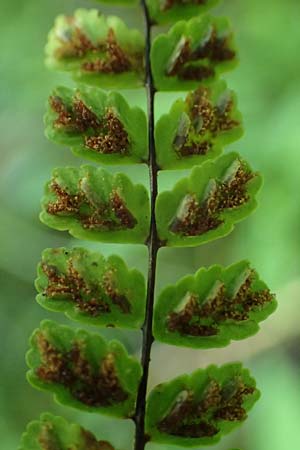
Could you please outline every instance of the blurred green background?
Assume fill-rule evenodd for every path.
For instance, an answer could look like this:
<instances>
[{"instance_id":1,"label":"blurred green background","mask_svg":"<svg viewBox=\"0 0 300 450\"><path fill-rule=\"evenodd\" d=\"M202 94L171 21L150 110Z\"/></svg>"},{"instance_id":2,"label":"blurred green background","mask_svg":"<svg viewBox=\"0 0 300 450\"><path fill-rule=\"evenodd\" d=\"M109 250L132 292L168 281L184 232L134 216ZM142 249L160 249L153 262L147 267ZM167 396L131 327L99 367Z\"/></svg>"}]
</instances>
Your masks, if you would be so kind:
<instances>
[{"instance_id":1,"label":"blurred green background","mask_svg":"<svg viewBox=\"0 0 300 450\"><path fill-rule=\"evenodd\" d=\"M150 381L151 386L176 375L208 364L241 359L252 369L263 395L243 427L213 449L220 450L236 447L246 450L287 450L300 448L300 329L299 325L300 295L300 178L299 174L300 158L300 60L299 56L300 34L300 12L298 0L226 0L223 6L215 10L216 14L225 14L232 19L240 52L240 65L233 73L226 75L229 86L236 90L244 117L246 133L242 140L230 147L245 156L254 168L262 171L265 181L257 212L238 226L228 238L194 249L162 250L159 255L157 289L185 274L193 272L201 266L216 263L228 264L247 257L277 295L279 302L278 311L264 324L260 335L222 349L206 351L184 350L161 345L154 345ZM43 65L43 49L47 34L57 13L70 13L78 6L94 7L93 2L69 0L20 0L16 2L2 0L0 19L1 49L0 67L1 87L1 113L0 234L1 321L0 424L1 447L6 450L16 449L27 422L47 410L79 422L97 432L100 437L109 439L121 450L131 450L133 424L76 412L54 404L50 395L32 390L25 380L26 366L24 360L28 337L41 319L47 317L66 322L63 317L43 311L35 302L33 283L37 262L44 247L72 245L76 242L66 234L49 230L38 221L39 202L44 184L54 166L81 164L69 151L47 142L43 135L42 118L47 97L52 87L59 83L71 84L67 77L48 72ZM117 252L125 257L129 264L147 270L146 250L142 247L86 244L105 253ZM131 26L142 27L141 14L131 10L103 7L104 12L119 13ZM139 352L140 333L118 332L118 336L132 352ZM156 118L168 109L177 94L159 94L156 104ZM170 187L183 172L167 172L160 175L160 188ZM134 179L148 184L146 167L141 170L136 166L125 169ZM132 103L145 105L144 91L124 92ZM159 446L149 445L148 449L155 450ZM104 331L110 337L117 332Z\"/></svg>"}]
</instances>

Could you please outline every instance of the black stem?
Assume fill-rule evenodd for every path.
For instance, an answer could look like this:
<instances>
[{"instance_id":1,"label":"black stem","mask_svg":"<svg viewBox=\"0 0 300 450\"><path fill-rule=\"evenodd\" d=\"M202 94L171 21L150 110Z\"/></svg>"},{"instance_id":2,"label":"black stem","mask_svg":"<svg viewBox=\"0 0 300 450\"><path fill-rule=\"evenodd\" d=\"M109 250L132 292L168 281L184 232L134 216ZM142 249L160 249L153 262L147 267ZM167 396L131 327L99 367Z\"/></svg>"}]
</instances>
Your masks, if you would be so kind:
<instances>
[{"instance_id":1,"label":"black stem","mask_svg":"<svg viewBox=\"0 0 300 450\"><path fill-rule=\"evenodd\" d=\"M150 232L147 241L149 256L148 274L147 295L145 320L142 328L143 336L143 340L141 362L143 373L139 387L137 398L136 409L134 418L136 426L135 443L135 450L143 450L147 441L147 437L145 434L145 419L146 399L149 369L151 349L154 338L152 334L153 313L156 270L157 254L160 247L160 243L157 232L155 214L155 206L157 194L157 181L158 167L156 161L156 156L154 134L154 102L155 90L152 76L150 55L151 43L151 22L145 0L141 0L142 9L143 9L146 27L146 49L145 58L146 84L148 103L148 142L149 154L148 161L150 182L151 202L151 213Z\"/></svg>"}]
</instances>

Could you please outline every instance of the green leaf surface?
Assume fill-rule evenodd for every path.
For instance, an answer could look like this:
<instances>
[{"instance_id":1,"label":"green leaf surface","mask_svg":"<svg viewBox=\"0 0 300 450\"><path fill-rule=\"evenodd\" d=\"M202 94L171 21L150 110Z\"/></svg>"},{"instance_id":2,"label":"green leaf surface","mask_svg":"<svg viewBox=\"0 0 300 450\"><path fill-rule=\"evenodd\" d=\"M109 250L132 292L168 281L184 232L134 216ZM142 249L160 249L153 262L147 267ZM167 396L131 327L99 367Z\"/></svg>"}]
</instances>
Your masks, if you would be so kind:
<instances>
[{"instance_id":1,"label":"green leaf surface","mask_svg":"<svg viewBox=\"0 0 300 450\"><path fill-rule=\"evenodd\" d=\"M35 285L38 292L37 300L40 305L49 310L59 312L64 312L70 319L84 323L97 326L135 328L140 328L144 320L146 292L144 276L135 269L129 270L125 263L120 257L113 255L106 259L100 253L92 252L82 248L76 248L70 249L63 248L45 249L42 255L42 260L38 267L38 276Z\"/></svg>"},{"instance_id":2,"label":"green leaf surface","mask_svg":"<svg viewBox=\"0 0 300 450\"><path fill-rule=\"evenodd\" d=\"M148 234L149 224L149 199L147 190L141 185L133 185L127 176L121 173L113 175L105 170L86 165L79 168L66 167L54 169L52 178L46 186L45 195L42 200L42 211L39 217L43 223L57 230L68 230L71 235L80 239L88 239L105 242L128 243L144 243Z\"/></svg>"},{"instance_id":3,"label":"green leaf surface","mask_svg":"<svg viewBox=\"0 0 300 450\"><path fill-rule=\"evenodd\" d=\"M130 107L122 95L116 92L108 93L100 89L81 86L76 89L72 89L65 87L59 87L54 90L49 99L47 112L45 117L46 135L50 140L70 147L75 155L105 164L133 164L147 161L147 121L145 113L138 107Z\"/></svg>"},{"instance_id":4,"label":"green leaf surface","mask_svg":"<svg viewBox=\"0 0 300 450\"><path fill-rule=\"evenodd\" d=\"M256 388L255 380L250 376L249 370L243 368L240 363L233 363L218 367L213 365L205 369L200 369L189 375L182 375L169 382L160 384L152 390L148 399L146 417L146 431L152 441L165 444L171 444L189 447L215 444L224 435L230 432L245 421L248 412L261 395Z\"/></svg>"},{"instance_id":5,"label":"green leaf surface","mask_svg":"<svg viewBox=\"0 0 300 450\"><path fill-rule=\"evenodd\" d=\"M174 23L182 19L189 19L196 16L202 14L219 3L219 0L147 0L147 3L151 18L154 23L164 24L167 23Z\"/></svg>"},{"instance_id":6,"label":"green leaf surface","mask_svg":"<svg viewBox=\"0 0 300 450\"><path fill-rule=\"evenodd\" d=\"M155 306L154 323L154 337L160 341L179 346L185 346L195 348L205 348L222 347L228 345L231 340L240 340L255 334L259 329L259 323L267 318L277 308L277 301L264 282L260 280L258 274L252 269L248 261L242 261L225 268L219 265L199 269L194 275L189 275L183 278L175 285L166 287L161 293Z\"/></svg>"},{"instance_id":7,"label":"green leaf surface","mask_svg":"<svg viewBox=\"0 0 300 450\"><path fill-rule=\"evenodd\" d=\"M151 58L154 81L157 90L187 90L196 89L201 84L207 84L224 72L230 70L236 66L237 62L236 53L231 28L226 18L218 17L203 16L194 18L189 21L179 21L169 30L167 34L161 34L154 39L151 51Z\"/></svg>"},{"instance_id":8,"label":"green leaf surface","mask_svg":"<svg viewBox=\"0 0 300 450\"><path fill-rule=\"evenodd\" d=\"M113 16L104 17L95 9L77 9L73 16L58 16L55 22L54 28L50 31L47 45L45 50L46 54L46 64L51 69L70 72L75 80L101 87L118 88L135 88L143 85L144 79L144 38L138 30L130 30L120 18Z\"/></svg>"},{"instance_id":9,"label":"green leaf surface","mask_svg":"<svg viewBox=\"0 0 300 450\"><path fill-rule=\"evenodd\" d=\"M213 159L220 155L224 146L240 138L243 132L241 124L243 118L237 108L237 99L233 91L228 90L225 81L214 82L210 87L200 87L193 92L189 93L185 100L179 99L174 103L169 113L162 116L155 127L155 137L158 165L164 169L177 169L188 168L202 164L205 160Z\"/></svg>"},{"instance_id":10,"label":"green leaf surface","mask_svg":"<svg viewBox=\"0 0 300 450\"><path fill-rule=\"evenodd\" d=\"M82 330L74 330L69 327L59 325L52 321L43 321L40 326L33 334L31 341L31 348L27 354L27 363L30 369L27 375L29 382L38 389L54 393L56 402L82 410L110 415L118 417L130 417L134 410L137 390L141 374L141 368L139 362L134 358L129 356L121 342L114 340L107 343L99 334L92 334Z\"/></svg>"},{"instance_id":11,"label":"green leaf surface","mask_svg":"<svg viewBox=\"0 0 300 450\"><path fill-rule=\"evenodd\" d=\"M102 450L114 450L114 448L109 442L99 440L90 432L79 425L67 422L64 418L47 413L43 413L39 419L28 424L26 432L23 435L21 441L21 445L18 450Z\"/></svg>"},{"instance_id":12,"label":"green leaf surface","mask_svg":"<svg viewBox=\"0 0 300 450\"><path fill-rule=\"evenodd\" d=\"M235 224L249 215L256 207L255 195L261 186L262 182L260 175L252 172L248 164L240 159L239 155L235 153L230 153L213 162L209 161L199 167L195 167L188 178L181 179L171 191L162 192L158 197L156 205L156 212L158 235L164 245L169 246L195 246L223 237L231 232Z\"/></svg>"}]
</instances>

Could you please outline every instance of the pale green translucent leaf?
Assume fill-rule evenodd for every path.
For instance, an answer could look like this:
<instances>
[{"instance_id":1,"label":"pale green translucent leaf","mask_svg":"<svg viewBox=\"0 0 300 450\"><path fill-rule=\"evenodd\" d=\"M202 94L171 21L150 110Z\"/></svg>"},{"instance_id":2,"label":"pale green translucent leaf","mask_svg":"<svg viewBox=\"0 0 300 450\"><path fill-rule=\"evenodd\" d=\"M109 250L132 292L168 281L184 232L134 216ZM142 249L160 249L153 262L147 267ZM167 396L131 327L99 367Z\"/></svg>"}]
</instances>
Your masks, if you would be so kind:
<instances>
[{"instance_id":1,"label":"pale green translucent leaf","mask_svg":"<svg viewBox=\"0 0 300 450\"><path fill-rule=\"evenodd\" d=\"M194 18L189 21L181 21L177 23L171 28L167 34L161 34L154 39L151 51L151 56L152 68L155 85L158 90L187 90L194 89L213 80L222 73L235 67L237 62L235 49L233 41L232 31L226 18L218 17L203 16Z\"/></svg>"},{"instance_id":2,"label":"pale green translucent leaf","mask_svg":"<svg viewBox=\"0 0 300 450\"><path fill-rule=\"evenodd\" d=\"M23 435L21 441L21 445L18 450L101 450L114 450L114 447L107 441L98 440L93 434L79 425L67 422L64 418L47 413L43 413L39 420L33 421L27 426L27 430Z\"/></svg>"},{"instance_id":3,"label":"pale green translucent leaf","mask_svg":"<svg viewBox=\"0 0 300 450\"><path fill-rule=\"evenodd\" d=\"M164 245L171 246L195 246L224 236L231 232L235 223L240 221L249 215L257 207L255 196L262 183L262 179L257 173L253 173L247 163L241 160L238 154L230 153L213 162L209 161L200 166L193 169L189 177L179 181L171 191L162 192L158 197L156 207L157 226L159 237Z\"/></svg>"},{"instance_id":4,"label":"pale green translucent leaf","mask_svg":"<svg viewBox=\"0 0 300 450\"><path fill-rule=\"evenodd\" d=\"M122 20L114 16L103 17L97 9L77 9L73 16L57 16L54 27L50 32L48 42L46 46L46 63L49 68L57 70L70 72L75 80L104 87L129 88L143 85L144 79L144 38L138 30L129 30Z\"/></svg>"},{"instance_id":5,"label":"pale green translucent leaf","mask_svg":"<svg viewBox=\"0 0 300 450\"><path fill-rule=\"evenodd\" d=\"M149 202L148 193L144 186L132 184L128 177L121 173L113 175L105 170L91 166L82 166L78 168L67 167L54 169L51 181L46 185L45 194L42 200L42 211L40 217L41 221L50 227L59 230L69 230L70 234L81 239L89 239L107 242L130 243L144 243L148 235L149 223Z\"/></svg>"},{"instance_id":6,"label":"pale green translucent leaf","mask_svg":"<svg viewBox=\"0 0 300 450\"><path fill-rule=\"evenodd\" d=\"M208 87L200 87L193 92L189 93L185 100L179 99L174 103L169 113L162 116L157 123L155 130L155 137L157 153L157 160L160 167L164 169L175 169L188 168L200 164L209 159L213 159L220 155L224 146L240 138L243 132L241 124L242 120L241 114L237 109L237 99L235 94L227 88L225 81L219 81Z\"/></svg>"},{"instance_id":7,"label":"pale green translucent leaf","mask_svg":"<svg viewBox=\"0 0 300 450\"><path fill-rule=\"evenodd\" d=\"M238 340L246 338L256 333L259 329L259 322L263 321L276 309L277 303L274 296L264 282L260 280L258 274L252 269L248 261L242 261L225 268L219 265L215 265L207 269L203 268L199 269L195 275L189 275L179 280L176 285L166 287L161 293L155 306L154 325L154 335L156 339L174 345L198 348L205 348L222 347L229 344L231 340Z\"/></svg>"},{"instance_id":8,"label":"pale green translucent leaf","mask_svg":"<svg viewBox=\"0 0 300 450\"><path fill-rule=\"evenodd\" d=\"M243 368L240 363L233 363L218 367L213 365L205 369L200 369L189 375L182 375L169 382L161 384L154 388L148 399L146 417L146 431L152 441L167 444L171 444L189 447L215 444L222 436L230 432L245 421L248 412L261 395L256 388L255 380L250 376L249 370Z\"/></svg>"},{"instance_id":9,"label":"pale green translucent leaf","mask_svg":"<svg viewBox=\"0 0 300 450\"><path fill-rule=\"evenodd\" d=\"M219 3L219 0L147 0L147 3L152 21L155 23L174 23L182 19L189 19L198 15L202 14Z\"/></svg>"},{"instance_id":10,"label":"pale green translucent leaf","mask_svg":"<svg viewBox=\"0 0 300 450\"><path fill-rule=\"evenodd\" d=\"M100 89L81 86L75 90L65 87L59 87L55 89L49 99L47 112L45 117L46 135L51 141L71 147L74 155L106 164L128 164L144 162L147 160L147 121L145 113L138 107L130 107L122 95L116 92L108 93Z\"/></svg>"},{"instance_id":11,"label":"pale green translucent leaf","mask_svg":"<svg viewBox=\"0 0 300 450\"><path fill-rule=\"evenodd\" d=\"M119 417L129 417L134 411L137 390L141 374L141 368L139 362L134 358L129 356L121 343L117 340L106 342L99 334L91 334L83 330L74 330L69 327L59 325L52 321L43 321L40 326L33 334L31 341L31 348L27 354L27 363L30 369L27 375L29 382L38 389L52 392L59 403L87 411L101 413Z\"/></svg>"},{"instance_id":12,"label":"pale green translucent leaf","mask_svg":"<svg viewBox=\"0 0 300 450\"><path fill-rule=\"evenodd\" d=\"M35 283L38 292L37 300L41 306L52 311L64 312L70 319L97 326L135 328L141 328L144 319L146 293L144 276L135 269L129 270L123 260L115 255L105 258L99 253L89 251L83 248L68 249L64 248L44 249L42 256L42 260L38 267L38 277Z\"/></svg>"}]
</instances>

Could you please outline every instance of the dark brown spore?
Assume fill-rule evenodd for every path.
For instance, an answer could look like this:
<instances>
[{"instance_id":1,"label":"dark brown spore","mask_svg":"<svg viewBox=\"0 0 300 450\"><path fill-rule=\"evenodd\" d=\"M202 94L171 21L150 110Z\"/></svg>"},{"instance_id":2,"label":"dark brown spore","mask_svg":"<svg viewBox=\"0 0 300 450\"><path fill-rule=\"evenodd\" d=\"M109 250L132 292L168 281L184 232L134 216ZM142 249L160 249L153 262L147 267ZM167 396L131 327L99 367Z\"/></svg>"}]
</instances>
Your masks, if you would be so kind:
<instances>
[{"instance_id":1,"label":"dark brown spore","mask_svg":"<svg viewBox=\"0 0 300 450\"><path fill-rule=\"evenodd\" d=\"M99 284L92 283L88 283L73 266L71 257L68 262L68 266L66 274L58 272L57 267L49 265L45 263L42 264L42 269L48 279L48 285L43 294L53 300L67 300L72 303L81 311L92 317L97 317L111 312L110 302L117 306L124 313L131 313L131 305L125 295L119 293L113 282L112 276L105 274L103 281L99 280Z\"/></svg>"},{"instance_id":2,"label":"dark brown spore","mask_svg":"<svg viewBox=\"0 0 300 450\"><path fill-rule=\"evenodd\" d=\"M110 196L110 202L112 209L112 210L116 216L119 220L122 226L127 229L131 229L135 227L137 223L136 219L134 217L125 205L124 202L120 196L117 191L113 191Z\"/></svg>"},{"instance_id":3,"label":"dark brown spore","mask_svg":"<svg viewBox=\"0 0 300 450\"><path fill-rule=\"evenodd\" d=\"M139 54L128 54L123 50L119 44L116 39L115 32L111 29L110 29L106 40L104 44L104 56L96 58L93 60L84 62L81 67L81 69L87 72L109 74L121 74L133 70L141 70L143 63L143 55Z\"/></svg>"},{"instance_id":4,"label":"dark brown spore","mask_svg":"<svg viewBox=\"0 0 300 450\"><path fill-rule=\"evenodd\" d=\"M61 46L55 50L55 57L58 59L62 59L83 58L88 54L97 51L101 51L103 47L103 44L95 45L91 42L87 36L77 27L75 27L70 35L65 34L64 38L58 38L61 42ZM74 22L73 18L70 18L70 23Z\"/></svg>"},{"instance_id":5,"label":"dark brown spore","mask_svg":"<svg viewBox=\"0 0 300 450\"><path fill-rule=\"evenodd\" d=\"M233 60L237 54L230 48L230 36L222 37L218 36L216 28L212 28L209 38L196 49L192 50L190 41L186 38L184 45L174 51L175 55L172 56L173 59L166 72L170 76L176 76L180 79L185 80L196 80L200 81L215 76L215 65L227 61ZM201 64L204 59L205 63ZM180 41L178 45L180 46Z\"/></svg>"},{"instance_id":6,"label":"dark brown spore","mask_svg":"<svg viewBox=\"0 0 300 450\"><path fill-rule=\"evenodd\" d=\"M127 314L131 313L132 309L132 307L126 296L120 293L115 284L114 279L114 270L110 270L105 273L105 275L103 281L103 286L107 295L108 295L112 302L114 304L119 307L121 311L125 314Z\"/></svg>"},{"instance_id":7,"label":"dark brown spore","mask_svg":"<svg viewBox=\"0 0 300 450\"><path fill-rule=\"evenodd\" d=\"M234 321L239 322L249 320L251 312L263 307L268 303L274 300L274 295L267 289L260 291L252 291L252 285L254 278L254 274L252 270L239 287L235 295L229 295L224 284L220 284L215 294L207 299L204 303L200 303L199 298L194 294L190 293L186 304L182 310L177 312L171 312L167 319L167 327L170 332L177 332L184 336L199 336L204 337L218 335L220 325L227 321Z\"/></svg>"},{"instance_id":8,"label":"dark brown spore","mask_svg":"<svg viewBox=\"0 0 300 450\"><path fill-rule=\"evenodd\" d=\"M87 449L88 450L116 450L112 447L110 443L106 441L98 441L92 433L82 428L81 431L81 435L83 442L83 448Z\"/></svg>"},{"instance_id":9,"label":"dark brown spore","mask_svg":"<svg viewBox=\"0 0 300 450\"><path fill-rule=\"evenodd\" d=\"M247 192L247 184L255 175L247 169L241 164L234 175L229 179L225 181L216 180L216 189L208 195L206 199L199 203L195 195L189 194L183 199L184 205L183 211L171 222L170 229L172 232L186 236L197 236L217 228L224 221L220 218L220 214L225 210L238 208L249 201L249 195Z\"/></svg>"},{"instance_id":10,"label":"dark brown spore","mask_svg":"<svg viewBox=\"0 0 300 450\"><path fill-rule=\"evenodd\" d=\"M101 128L97 131L99 131L98 135L86 136L84 140L86 147L99 153L106 154L119 154L123 155L128 153L129 145L130 145L129 140L128 134L125 129L121 121L119 120L111 109L108 109L103 119Z\"/></svg>"},{"instance_id":11,"label":"dark brown spore","mask_svg":"<svg viewBox=\"0 0 300 450\"><path fill-rule=\"evenodd\" d=\"M50 190L56 195L57 199L54 201L50 201L46 207L46 211L51 215L66 216L70 216L79 221L84 229L93 230L120 230L129 228L133 228L137 224L136 220L118 194L113 191L108 202L101 205L96 205L91 202L84 193L80 191L80 181L79 184L78 193L74 195L69 194L66 189L63 189L54 178L49 186Z\"/></svg>"},{"instance_id":12,"label":"dark brown spore","mask_svg":"<svg viewBox=\"0 0 300 450\"><path fill-rule=\"evenodd\" d=\"M186 111L190 120L190 125L184 129L185 135L183 136L180 135L180 124L178 134L174 137L173 145L179 156L186 157L194 155L204 155L208 153L212 147L213 139L222 133L230 130L240 125L239 122L231 118L231 114L233 106L233 102L231 98L222 102L222 104L215 106L210 99L211 91L207 88L201 87L196 90L187 96L186 101Z\"/></svg>"},{"instance_id":13,"label":"dark brown spore","mask_svg":"<svg viewBox=\"0 0 300 450\"><path fill-rule=\"evenodd\" d=\"M157 425L159 430L164 433L176 436L194 438L211 437L219 433L220 430L218 424L218 420L235 421L242 421L247 417L246 412L242 405L246 397L254 393L255 389L250 386L246 386L241 379L233 379L228 381L232 384L229 396L226 384L223 388L216 380L209 381L204 391L200 400L195 399L192 391L182 391L182 398L177 398L170 411Z\"/></svg>"},{"instance_id":14,"label":"dark brown spore","mask_svg":"<svg viewBox=\"0 0 300 450\"><path fill-rule=\"evenodd\" d=\"M53 123L55 129L64 129L64 131L77 134L83 134L83 140L85 147L96 152L104 154L119 154L123 155L128 153L130 144L128 134L122 123L111 108L108 108L105 114L101 119L79 99L75 96L71 105L66 104L60 96L50 96L49 103L51 108L58 116Z\"/></svg>"},{"instance_id":15,"label":"dark brown spore","mask_svg":"<svg viewBox=\"0 0 300 450\"><path fill-rule=\"evenodd\" d=\"M94 407L102 407L109 406L123 402L128 398L128 395L123 389L120 384L116 373L114 355L110 353L99 363L98 368L93 368L84 355L82 349L82 344L74 341L71 350L67 352L61 352L49 343L43 334L39 333L37 337L37 343L41 360L41 364L36 370L37 375L42 381L63 385L71 394L75 398L86 405Z\"/></svg>"},{"instance_id":16,"label":"dark brown spore","mask_svg":"<svg viewBox=\"0 0 300 450\"><path fill-rule=\"evenodd\" d=\"M180 234L187 236L197 236L205 233L218 227L221 223L223 222L214 215L210 213L208 202L206 201L201 204L200 205L195 196L191 195L186 200L185 211L180 217L176 217L171 224L170 229L173 233Z\"/></svg>"},{"instance_id":17,"label":"dark brown spore","mask_svg":"<svg viewBox=\"0 0 300 450\"><path fill-rule=\"evenodd\" d=\"M198 318L201 311L199 305L199 301L196 295L190 294L189 299L182 311L178 312L171 312L168 317L167 322L167 327L170 332L177 332L182 335L199 336L212 336L218 334L218 328L207 324L203 324L192 322L196 317Z\"/></svg>"},{"instance_id":18,"label":"dark brown spore","mask_svg":"<svg viewBox=\"0 0 300 450\"><path fill-rule=\"evenodd\" d=\"M212 29L211 33L209 38L204 45L202 45L195 50L192 57L194 59L202 59L207 58L214 62L222 62L234 59L236 55L234 51L229 48L229 42L230 36L224 37L218 37L216 29Z\"/></svg>"}]
</instances>

